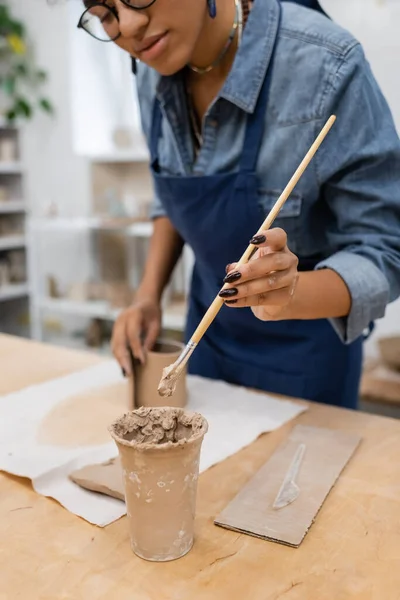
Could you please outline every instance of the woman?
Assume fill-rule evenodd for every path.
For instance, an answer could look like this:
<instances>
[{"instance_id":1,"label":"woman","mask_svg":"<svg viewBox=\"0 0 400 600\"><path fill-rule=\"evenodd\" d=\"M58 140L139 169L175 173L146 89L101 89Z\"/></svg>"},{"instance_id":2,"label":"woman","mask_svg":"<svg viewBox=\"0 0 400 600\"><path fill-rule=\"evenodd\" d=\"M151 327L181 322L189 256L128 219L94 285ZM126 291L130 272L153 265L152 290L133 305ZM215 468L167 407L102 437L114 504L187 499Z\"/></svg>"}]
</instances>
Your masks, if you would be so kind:
<instances>
[{"instance_id":1,"label":"woman","mask_svg":"<svg viewBox=\"0 0 400 600\"><path fill-rule=\"evenodd\" d=\"M135 69L143 126L149 144L156 197L153 209L154 230L144 276L132 306L117 319L112 340L114 354L126 373L130 371L129 349L141 361L159 333L161 318L160 298L185 243L193 248L196 260L190 294L186 337L190 336L219 289L225 268L228 288L220 293L226 303L191 358L189 372L264 390L352 408L356 407L362 359L362 343L374 320L384 316L386 305L400 294L400 146L391 115L357 40L316 10L276 0L257 0L250 6L246 0L109 0L89 3L79 25L99 39L111 40L140 61ZM335 113L339 119L270 231L259 231L259 227L329 115ZM260 248L250 264L237 268L234 264L250 240ZM314 1L302 2L318 9Z\"/></svg>"}]
</instances>

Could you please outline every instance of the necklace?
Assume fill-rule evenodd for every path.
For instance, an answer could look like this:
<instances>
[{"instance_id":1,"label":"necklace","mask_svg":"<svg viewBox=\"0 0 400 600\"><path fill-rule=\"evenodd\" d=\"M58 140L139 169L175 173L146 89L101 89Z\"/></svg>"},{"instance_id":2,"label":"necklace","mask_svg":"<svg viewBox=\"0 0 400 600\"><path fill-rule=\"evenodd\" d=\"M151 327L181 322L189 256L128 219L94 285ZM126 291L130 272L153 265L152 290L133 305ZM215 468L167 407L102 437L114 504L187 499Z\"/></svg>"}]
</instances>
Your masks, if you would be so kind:
<instances>
[{"instance_id":1,"label":"necklace","mask_svg":"<svg viewBox=\"0 0 400 600\"><path fill-rule=\"evenodd\" d=\"M220 54L215 61L206 67L197 67L194 65L188 64L189 69L190 69L198 74L204 74L209 72L217 66L221 61L224 57L232 43L238 29L240 34L243 25L242 16L242 6L240 0L235 0L235 17L234 21L229 37L222 50Z\"/></svg>"},{"instance_id":2,"label":"necklace","mask_svg":"<svg viewBox=\"0 0 400 600\"><path fill-rule=\"evenodd\" d=\"M202 145L202 136L201 125L199 122L195 113L193 102L190 90L186 87L186 92L188 104L188 110L193 138L195 155L197 154ZM240 45L243 29L247 21L249 14L249 0L240 0L235 4L237 9L237 17L235 17L235 22L237 18L237 26L234 31L238 30L238 45ZM208 69L211 70L215 64ZM221 60L222 57L218 58Z\"/></svg>"},{"instance_id":3,"label":"necklace","mask_svg":"<svg viewBox=\"0 0 400 600\"><path fill-rule=\"evenodd\" d=\"M246 23L250 12L250 9L249 0L242 0L241 5L242 5L243 23Z\"/></svg>"}]
</instances>

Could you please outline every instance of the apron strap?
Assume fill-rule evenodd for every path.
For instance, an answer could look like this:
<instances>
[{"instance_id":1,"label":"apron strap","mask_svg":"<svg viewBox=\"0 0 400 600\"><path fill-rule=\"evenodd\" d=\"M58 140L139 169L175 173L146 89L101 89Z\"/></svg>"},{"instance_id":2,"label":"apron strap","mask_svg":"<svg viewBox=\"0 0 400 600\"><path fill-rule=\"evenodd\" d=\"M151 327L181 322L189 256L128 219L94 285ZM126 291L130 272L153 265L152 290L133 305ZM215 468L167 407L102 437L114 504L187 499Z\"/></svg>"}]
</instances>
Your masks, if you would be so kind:
<instances>
[{"instance_id":1,"label":"apron strap","mask_svg":"<svg viewBox=\"0 0 400 600\"><path fill-rule=\"evenodd\" d=\"M273 68L273 64L276 51L277 41L281 21L282 9L279 1L277 4L278 10L278 24L276 32L276 37L268 68L259 96L255 110L248 118L244 142L241 155L240 166L240 171L252 172L256 172L257 162L264 134L264 129L265 115L268 103L269 95L271 84Z\"/></svg>"},{"instance_id":2,"label":"apron strap","mask_svg":"<svg viewBox=\"0 0 400 600\"><path fill-rule=\"evenodd\" d=\"M325 15L326 16L328 16L324 10L321 6L318 0L280 0L283 1L290 1L303 6L317 11Z\"/></svg>"}]
</instances>

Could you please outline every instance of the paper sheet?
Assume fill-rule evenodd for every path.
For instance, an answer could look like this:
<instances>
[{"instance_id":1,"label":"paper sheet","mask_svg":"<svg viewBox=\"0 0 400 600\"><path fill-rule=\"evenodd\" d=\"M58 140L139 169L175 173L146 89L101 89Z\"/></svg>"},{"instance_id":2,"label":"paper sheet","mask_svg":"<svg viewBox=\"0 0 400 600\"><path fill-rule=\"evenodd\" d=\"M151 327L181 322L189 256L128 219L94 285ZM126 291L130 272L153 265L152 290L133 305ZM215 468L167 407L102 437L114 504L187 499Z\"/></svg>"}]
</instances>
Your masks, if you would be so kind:
<instances>
[{"instance_id":1,"label":"paper sheet","mask_svg":"<svg viewBox=\"0 0 400 600\"><path fill-rule=\"evenodd\" d=\"M90 447L85 446L65 447L40 444L37 439L37 431L42 421L59 403L80 393L123 381L120 370L115 362L111 360L95 366L0 398L0 470L31 479L35 490L40 494L54 498L71 512L98 526L104 526L123 516L126 512L124 503L118 500L83 490L68 479L69 473L86 465L104 462L117 455L117 448L113 442ZM265 394L260 394L218 381L188 376L188 409L202 413L209 421L209 431L205 437L201 455L200 472L228 457L254 441L261 433L273 431L305 410L305 407L290 401L279 400Z\"/></svg>"}]
</instances>

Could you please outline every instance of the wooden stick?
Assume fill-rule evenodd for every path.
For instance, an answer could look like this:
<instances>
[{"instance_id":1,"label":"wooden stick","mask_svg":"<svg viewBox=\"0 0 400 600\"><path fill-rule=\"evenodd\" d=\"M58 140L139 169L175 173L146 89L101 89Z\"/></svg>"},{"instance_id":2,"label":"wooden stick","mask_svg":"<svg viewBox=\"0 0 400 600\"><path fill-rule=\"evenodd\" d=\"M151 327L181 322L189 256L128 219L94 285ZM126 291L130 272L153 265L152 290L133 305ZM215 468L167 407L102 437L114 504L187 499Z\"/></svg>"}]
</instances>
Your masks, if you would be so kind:
<instances>
[{"instance_id":1,"label":"wooden stick","mask_svg":"<svg viewBox=\"0 0 400 600\"><path fill-rule=\"evenodd\" d=\"M284 204L289 197L302 176L322 143L336 120L336 116L332 115L329 119L312 145L281 195L278 199L260 228L260 230L269 230ZM197 344L201 339L225 302L220 296L217 296L212 303L192 336L191 341ZM239 266L248 262L257 246L250 244L236 265Z\"/></svg>"}]
</instances>

